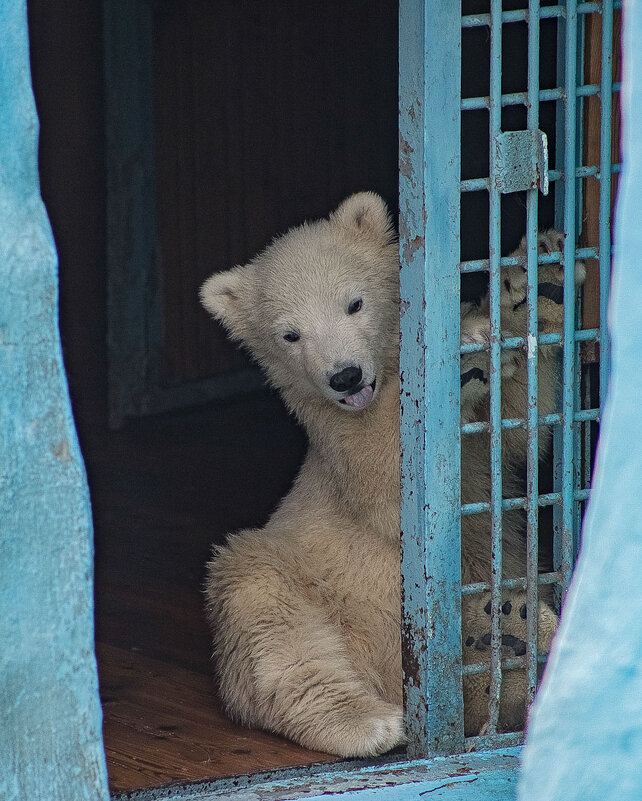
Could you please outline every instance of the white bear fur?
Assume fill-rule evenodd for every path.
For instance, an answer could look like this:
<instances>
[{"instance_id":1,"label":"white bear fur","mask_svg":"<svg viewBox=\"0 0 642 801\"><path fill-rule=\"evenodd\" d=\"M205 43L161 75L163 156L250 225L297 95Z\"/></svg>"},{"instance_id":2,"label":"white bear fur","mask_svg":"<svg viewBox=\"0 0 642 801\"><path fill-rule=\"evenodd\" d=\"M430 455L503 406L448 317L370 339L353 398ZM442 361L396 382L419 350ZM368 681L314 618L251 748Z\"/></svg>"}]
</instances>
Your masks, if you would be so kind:
<instances>
[{"instance_id":1,"label":"white bear fur","mask_svg":"<svg viewBox=\"0 0 642 801\"><path fill-rule=\"evenodd\" d=\"M250 263L210 277L201 288L202 303L257 360L308 433L310 448L292 488L264 528L231 534L209 564L206 593L221 698L229 715L243 724L278 732L309 748L348 757L379 754L403 742L400 624L399 504L398 255L394 232L385 203L372 192L348 197L329 218L299 226L273 242ZM462 581L489 581L490 545L488 516L476 515L462 520ZM462 493L464 502L489 500L488 436L462 438ZM330 388L328 379L338 365L360 364L365 385L377 379L372 403L359 411L340 402L344 394ZM526 573L522 514L504 515L504 576L513 577ZM519 352L505 357L503 416L523 416L524 358ZM478 733L487 715L486 677L464 682L467 733ZM502 695L502 721L509 726L523 722L525 687L517 672ZM505 436L504 497L522 494L512 466L523 454L523 432ZM540 349L540 399L544 411L552 410L557 378L555 362ZM462 340L482 341L487 334L486 309L462 308ZM486 419L487 390L462 392L462 420ZM463 630L481 634L478 620L488 596L465 602ZM547 649L555 626L555 615L540 601L540 646ZM503 289L502 306L510 317L511 335L525 333L525 314L512 314L513 298ZM360 311L349 315L347 306L358 297L364 302ZM301 334L298 342L286 342L283 335L292 331ZM476 365L488 359L487 353L466 357ZM466 660L487 660L487 654L477 652ZM516 281L522 268L513 268Z\"/></svg>"}]
</instances>

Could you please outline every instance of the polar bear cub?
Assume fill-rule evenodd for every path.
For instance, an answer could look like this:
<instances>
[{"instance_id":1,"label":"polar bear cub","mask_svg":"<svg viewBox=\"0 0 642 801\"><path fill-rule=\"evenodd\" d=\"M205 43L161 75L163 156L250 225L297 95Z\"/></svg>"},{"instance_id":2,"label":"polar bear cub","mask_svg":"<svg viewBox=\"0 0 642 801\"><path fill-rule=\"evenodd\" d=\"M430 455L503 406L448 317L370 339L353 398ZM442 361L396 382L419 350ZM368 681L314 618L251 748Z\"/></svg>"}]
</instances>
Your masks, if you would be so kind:
<instances>
[{"instance_id":1,"label":"polar bear cub","mask_svg":"<svg viewBox=\"0 0 642 801\"><path fill-rule=\"evenodd\" d=\"M201 289L202 304L249 350L307 431L310 448L292 488L264 528L231 534L209 563L206 588L207 608L213 631L215 662L222 700L230 716L244 724L280 733L307 747L348 757L379 754L403 742L400 626L398 336L399 271L396 238L386 206L379 196L366 192L349 197L326 219L301 225L276 240L248 264L210 277ZM487 520L466 518L462 533L463 581L489 581L490 541ZM473 466L462 473L464 499L486 500L489 490L489 470L485 437L473 437L461 460ZM525 574L525 558L520 516L505 525L504 562L507 578ZM472 682L465 686L467 733L478 733L484 722L485 689ZM482 620L489 631L486 595L464 604L464 640L482 642L485 629L466 631ZM511 726L523 715L525 687L512 681L511 697L502 698L502 712ZM546 651L555 628L556 616L540 601L539 617L540 645ZM484 391L463 392L462 419L475 419L475 406L484 411ZM462 335L474 339L484 326L473 309L462 316ZM488 656L474 648L467 660L481 661ZM557 381L552 367L539 386ZM521 629L506 631L517 642ZM517 319L511 333L520 334L521 323ZM506 373L522 371L516 361ZM506 308L516 306L511 295Z\"/></svg>"}]
</instances>

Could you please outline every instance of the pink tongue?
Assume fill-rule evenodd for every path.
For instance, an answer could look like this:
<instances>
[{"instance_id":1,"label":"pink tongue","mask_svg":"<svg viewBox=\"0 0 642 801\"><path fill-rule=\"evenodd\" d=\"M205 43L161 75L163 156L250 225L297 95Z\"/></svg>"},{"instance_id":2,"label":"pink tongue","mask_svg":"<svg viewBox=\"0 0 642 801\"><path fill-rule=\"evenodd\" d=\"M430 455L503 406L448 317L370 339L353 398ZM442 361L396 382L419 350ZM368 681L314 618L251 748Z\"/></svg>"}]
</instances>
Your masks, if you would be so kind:
<instances>
[{"instance_id":1,"label":"pink tongue","mask_svg":"<svg viewBox=\"0 0 642 801\"><path fill-rule=\"evenodd\" d=\"M344 398L346 404L354 408L361 409L367 407L371 402L373 398L373 389L370 385L364 387L357 393L349 395Z\"/></svg>"}]
</instances>

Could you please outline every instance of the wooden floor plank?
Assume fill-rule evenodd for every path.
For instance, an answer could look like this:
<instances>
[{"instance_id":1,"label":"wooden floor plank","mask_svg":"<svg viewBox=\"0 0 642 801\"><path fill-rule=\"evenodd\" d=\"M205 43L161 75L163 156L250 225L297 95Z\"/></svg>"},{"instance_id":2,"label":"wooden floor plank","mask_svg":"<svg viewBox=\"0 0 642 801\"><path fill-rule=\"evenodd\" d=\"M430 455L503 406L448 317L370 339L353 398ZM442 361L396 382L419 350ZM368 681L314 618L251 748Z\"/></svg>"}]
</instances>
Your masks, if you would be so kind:
<instances>
[{"instance_id":1,"label":"wooden floor plank","mask_svg":"<svg viewBox=\"0 0 642 801\"><path fill-rule=\"evenodd\" d=\"M97 644L97 650L104 715L104 738L111 791L116 792L163 785L179 781L195 781L313 763L336 761L331 756L301 748L280 737L234 725L222 714L211 677L130 651L105 644Z\"/></svg>"}]
</instances>

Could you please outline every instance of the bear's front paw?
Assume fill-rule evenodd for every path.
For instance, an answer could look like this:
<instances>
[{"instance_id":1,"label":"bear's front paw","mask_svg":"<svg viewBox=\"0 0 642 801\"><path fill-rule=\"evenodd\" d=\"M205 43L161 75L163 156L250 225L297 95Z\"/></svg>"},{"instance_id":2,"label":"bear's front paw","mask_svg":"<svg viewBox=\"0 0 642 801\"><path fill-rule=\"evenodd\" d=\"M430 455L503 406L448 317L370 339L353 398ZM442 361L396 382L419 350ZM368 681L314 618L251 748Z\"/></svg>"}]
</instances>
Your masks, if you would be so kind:
<instances>
[{"instance_id":1,"label":"bear's front paw","mask_svg":"<svg viewBox=\"0 0 642 801\"><path fill-rule=\"evenodd\" d=\"M320 724L319 729L313 736L315 742L311 744L305 743L309 747L346 757L363 757L380 755L405 742L403 723L403 707L377 699L373 699L371 704L348 705L334 709Z\"/></svg>"},{"instance_id":2,"label":"bear's front paw","mask_svg":"<svg viewBox=\"0 0 642 801\"><path fill-rule=\"evenodd\" d=\"M465 596L462 606L462 639L464 664L489 663L491 655L491 603L490 592L477 596ZM525 592L513 591L504 593L500 612L501 648L501 659L525 656L527 648L527 624L528 612ZM526 713L527 679L525 669L507 669L502 672L499 721L501 730L514 731L523 727ZM480 734L488 720L489 708L490 675L486 672L466 676L464 680L464 696L465 730L467 736ZM540 601L537 608L538 622L538 655L548 654L558 621L557 617L547 604Z\"/></svg>"},{"instance_id":3,"label":"bear's front paw","mask_svg":"<svg viewBox=\"0 0 642 801\"><path fill-rule=\"evenodd\" d=\"M491 601L490 592L477 596L469 596L464 599L462 616L463 622L464 659L465 663L485 661L481 654L490 652L491 636L490 629ZM523 656L526 652L527 630L527 611L526 593L521 591L505 592L502 599L500 622L502 656L506 658L516 656ZM548 652L559 620L550 607L541 600L538 604L538 654L544 654Z\"/></svg>"},{"instance_id":4,"label":"bear's front paw","mask_svg":"<svg viewBox=\"0 0 642 801\"><path fill-rule=\"evenodd\" d=\"M461 319L460 345L473 344L479 344L484 346L484 350L462 355L460 363L460 390L462 422L469 422L476 418L476 410L479 406L489 395L490 390L489 381L490 322L488 317L472 311ZM517 367L517 361L515 357L515 351L501 349L501 371L503 380L511 378ZM502 332L502 339L511 334Z\"/></svg>"},{"instance_id":5,"label":"bear's front paw","mask_svg":"<svg viewBox=\"0 0 642 801\"><path fill-rule=\"evenodd\" d=\"M552 229L538 234L538 254L547 255L559 253L560 262L538 265L538 311L539 331L544 332L553 332L562 329L564 296L563 290L564 276L563 256L565 235ZM527 255L526 240L524 236L519 247L510 257L519 259L519 264L506 268L502 272L501 294L502 324L510 325L517 330L521 330L525 327L527 280L526 269ZM585 267L583 261L575 261L575 288L583 283L585 276Z\"/></svg>"},{"instance_id":6,"label":"bear's front paw","mask_svg":"<svg viewBox=\"0 0 642 801\"><path fill-rule=\"evenodd\" d=\"M366 752L369 756L384 753L401 744L405 741L403 714L403 707L387 704L385 710L379 710L365 721L364 732L365 739L368 743Z\"/></svg>"}]
</instances>

